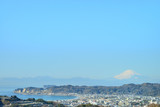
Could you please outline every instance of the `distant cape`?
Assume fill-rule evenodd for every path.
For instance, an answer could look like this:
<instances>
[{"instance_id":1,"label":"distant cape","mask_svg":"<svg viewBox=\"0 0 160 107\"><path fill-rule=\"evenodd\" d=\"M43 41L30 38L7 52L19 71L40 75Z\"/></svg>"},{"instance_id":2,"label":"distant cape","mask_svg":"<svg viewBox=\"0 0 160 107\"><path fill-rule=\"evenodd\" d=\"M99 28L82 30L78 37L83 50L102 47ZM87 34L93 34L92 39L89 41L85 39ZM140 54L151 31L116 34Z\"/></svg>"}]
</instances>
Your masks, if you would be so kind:
<instances>
[{"instance_id":1,"label":"distant cape","mask_svg":"<svg viewBox=\"0 0 160 107\"><path fill-rule=\"evenodd\" d=\"M145 83L141 84L127 84L120 86L81 86L65 85L61 86L49 85L45 85L45 87L43 88L30 87L24 88L19 88L14 91L15 93L26 94L40 94L44 95L59 94L72 94L70 93L77 94L100 94L115 95L130 94L135 95L152 96L160 96L160 84L158 83Z\"/></svg>"}]
</instances>

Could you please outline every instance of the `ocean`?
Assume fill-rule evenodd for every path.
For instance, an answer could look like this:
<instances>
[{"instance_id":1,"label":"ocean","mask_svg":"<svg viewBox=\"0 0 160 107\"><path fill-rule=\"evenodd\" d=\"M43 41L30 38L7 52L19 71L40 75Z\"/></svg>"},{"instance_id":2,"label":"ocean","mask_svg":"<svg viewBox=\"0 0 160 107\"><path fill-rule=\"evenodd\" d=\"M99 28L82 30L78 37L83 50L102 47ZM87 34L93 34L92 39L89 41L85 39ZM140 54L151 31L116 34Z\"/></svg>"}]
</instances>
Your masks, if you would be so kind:
<instances>
[{"instance_id":1,"label":"ocean","mask_svg":"<svg viewBox=\"0 0 160 107\"><path fill-rule=\"evenodd\" d=\"M4 95L9 96L15 95L19 98L24 99L33 98L37 99L41 98L47 101L51 101L62 100L74 99L77 97L75 96L58 96L44 95L25 95L19 94L12 92L17 88L13 87L0 87L0 95Z\"/></svg>"}]
</instances>

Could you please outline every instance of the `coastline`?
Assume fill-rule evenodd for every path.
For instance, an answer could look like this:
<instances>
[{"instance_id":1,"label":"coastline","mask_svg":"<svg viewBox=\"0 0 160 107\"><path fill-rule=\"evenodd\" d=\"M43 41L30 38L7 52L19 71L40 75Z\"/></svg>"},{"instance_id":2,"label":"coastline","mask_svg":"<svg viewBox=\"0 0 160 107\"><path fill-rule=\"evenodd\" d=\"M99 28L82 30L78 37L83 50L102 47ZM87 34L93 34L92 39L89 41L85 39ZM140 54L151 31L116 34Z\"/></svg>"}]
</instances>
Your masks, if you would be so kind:
<instances>
[{"instance_id":1,"label":"coastline","mask_svg":"<svg viewBox=\"0 0 160 107\"><path fill-rule=\"evenodd\" d=\"M33 98L38 99L40 98L48 101L51 101L64 100L76 99L78 97L76 96L71 95L73 96L69 95L71 96L67 95L69 96L61 95L53 95L55 96L51 95L46 95L42 94L44 95L40 94L42 95L38 94L37 95L33 94L31 94L33 95L29 94L15 93L14 90L18 87L2 87L1 85L0 90L0 95L5 96L14 96L15 95L20 98L23 99Z\"/></svg>"},{"instance_id":2,"label":"coastline","mask_svg":"<svg viewBox=\"0 0 160 107\"><path fill-rule=\"evenodd\" d=\"M48 101L55 101L66 100L64 101L69 100L75 100L79 98L80 98L80 96L76 94L64 94L60 93L54 94L56 93L51 93L45 94L47 93L43 94L45 93L38 94L28 93L17 93L13 91L14 94L24 96L28 96L28 98L33 97L37 99L40 98L47 100ZM47 97L51 98L50 99L45 99ZM55 98L52 99L53 96Z\"/></svg>"},{"instance_id":3,"label":"coastline","mask_svg":"<svg viewBox=\"0 0 160 107\"><path fill-rule=\"evenodd\" d=\"M156 97L147 96L135 95L113 95L97 94L83 94L69 93L71 94L65 93L43 93L39 94L23 93L13 93L13 95L16 94L14 95L28 96L28 98L43 99L47 101L55 102L59 104L62 104L67 106L71 106L75 107L82 104L87 104L89 103L95 105L104 106L108 106L113 105L111 106L118 105L123 105L122 101L123 102L124 101L126 102L125 105L128 106L136 104L140 105L144 105L145 106L149 104L154 100L156 101L156 103L160 102L160 98ZM54 97L58 95L60 97L73 97L70 99L62 99L46 100L45 97ZM143 103L143 101L147 101L147 103ZM42 98L37 98L40 97ZM21 99L23 99L22 97Z\"/></svg>"},{"instance_id":4,"label":"coastline","mask_svg":"<svg viewBox=\"0 0 160 107\"><path fill-rule=\"evenodd\" d=\"M49 101L55 101L66 100L64 101L71 100L76 100L80 98L81 98L82 95L79 95L75 93L76 94L66 94L58 93L54 93L42 94L44 93L38 94L33 94L29 93L31 94L27 93L18 93L12 92L19 95L23 95L26 96L24 95L33 96L37 96L35 97L42 96L47 96L60 97L72 97L74 98L65 99L51 100L46 100Z\"/></svg>"}]
</instances>

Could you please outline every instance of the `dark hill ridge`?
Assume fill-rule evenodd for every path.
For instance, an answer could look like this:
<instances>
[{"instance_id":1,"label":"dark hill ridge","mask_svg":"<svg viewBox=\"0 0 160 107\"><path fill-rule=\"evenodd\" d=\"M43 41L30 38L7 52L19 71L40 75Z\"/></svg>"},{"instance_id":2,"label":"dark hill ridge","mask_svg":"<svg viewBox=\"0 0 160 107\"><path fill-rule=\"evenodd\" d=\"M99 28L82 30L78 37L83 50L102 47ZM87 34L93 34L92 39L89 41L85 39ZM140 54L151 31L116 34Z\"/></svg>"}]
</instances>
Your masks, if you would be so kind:
<instances>
[{"instance_id":1,"label":"dark hill ridge","mask_svg":"<svg viewBox=\"0 0 160 107\"><path fill-rule=\"evenodd\" d=\"M81 94L112 94L132 94L136 95L153 96L160 96L160 84L156 83L144 83L142 84L127 84L120 86L74 86L70 85L56 86L51 86L44 88L39 88L33 87L21 88L17 89L14 91L15 93L26 94L44 94L48 95L52 93L58 94L56 93L63 94L68 94L72 93Z\"/></svg>"}]
</instances>

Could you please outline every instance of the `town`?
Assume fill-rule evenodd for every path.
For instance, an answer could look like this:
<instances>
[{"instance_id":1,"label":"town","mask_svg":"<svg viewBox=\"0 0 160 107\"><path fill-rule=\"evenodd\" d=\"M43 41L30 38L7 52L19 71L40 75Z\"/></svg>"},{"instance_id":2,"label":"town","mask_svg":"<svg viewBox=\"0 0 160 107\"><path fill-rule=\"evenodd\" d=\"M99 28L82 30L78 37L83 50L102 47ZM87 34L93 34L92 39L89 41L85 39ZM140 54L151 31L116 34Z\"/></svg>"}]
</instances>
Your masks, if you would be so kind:
<instances>
[{"instance_id":1,"label":"town","mask_svg":"<svg viewBox=\"0 0 160 107\"><path fill-rule=\"evenodd\" d=\"M76 94L77 98L68 100L62 100L50 101L46 101L42 99L39 99L29 98L25 100L24 99L20 99L16 96L10 96L12 97L4 96L0 96L0 107L31 107L35 106L38 107L159 107L160 105L160 97L145 96L133 95L113 95L95 94Z\"/></svg>"},{"instance_id":2,"label":"town","mask_svg":"<svg viewBox=\"0 0 160 107\"><path fill-rule=\"evenodd\" d=\"M94 95L88 94L84 94L86 95L78 95L77 99L67 100L58 100L57 103L60 103L66 106L71 107L75 107L82 104L89 104L101 106L106 107L148 107L148 105L153 104L160 104L160 97L143 96L131 95L104 95L92 94Z\"/></svg>"}]
</instances>

